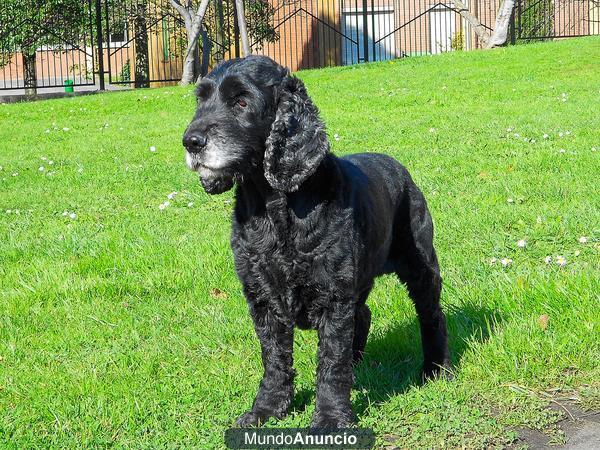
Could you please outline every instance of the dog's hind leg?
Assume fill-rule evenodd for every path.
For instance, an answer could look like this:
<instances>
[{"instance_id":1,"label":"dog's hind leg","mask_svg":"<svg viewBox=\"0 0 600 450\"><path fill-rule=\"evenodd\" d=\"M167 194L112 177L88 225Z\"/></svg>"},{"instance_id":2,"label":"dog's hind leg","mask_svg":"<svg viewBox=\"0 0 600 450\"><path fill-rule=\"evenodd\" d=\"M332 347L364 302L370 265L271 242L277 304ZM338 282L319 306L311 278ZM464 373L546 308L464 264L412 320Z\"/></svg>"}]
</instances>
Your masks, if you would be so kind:
<instances>
[{"instance_id":1,"label":"dog's hind leg","mask_svg":"<svg viewBox=\"0 0 600 450\"><path fill-rule=\"evenodd\" d=\"M365 303L371 289L371 287L362 292L357 306L354 318L353 356L353 363L356 364L360 362L364 355L364 350L366 345L371 323L371 311Z\"/></svg>"},{"instance_id":2,"label":"dog's hind leg","mask_svg":"<svg viewBox=\"0 0 600 450\"><path fill-rule=\"evenodd\" d=\"M397 275L406 285L410 296L414 302L420 326L424 362L423 367L423 377L428 378L440 375L450 378L450 362L447 333L446 320L440 304L440 297L442 284L437 257L433 245L433 223L422 194L414 185L410 191L407 203L399 212L404 214L403 220L399 220L399 225L393 245L393 256Z\"/></svg>"},{"instance_id":3,"label":"dog's hind leg","mask_svg":"<svg viewBox=\"0 0 600 450\"><path fill-rule=\"evenodd\" d=\"M414 302L420 326L423 355L424 359L422 375L425 379L441 375L449 378L450 361L447 340L447 332L445 316L440 305L441 279L436 261L436 269L415 269L407 276L405 272L400 278L406 283L410 297Z\"/></svg>"}]
</instances>

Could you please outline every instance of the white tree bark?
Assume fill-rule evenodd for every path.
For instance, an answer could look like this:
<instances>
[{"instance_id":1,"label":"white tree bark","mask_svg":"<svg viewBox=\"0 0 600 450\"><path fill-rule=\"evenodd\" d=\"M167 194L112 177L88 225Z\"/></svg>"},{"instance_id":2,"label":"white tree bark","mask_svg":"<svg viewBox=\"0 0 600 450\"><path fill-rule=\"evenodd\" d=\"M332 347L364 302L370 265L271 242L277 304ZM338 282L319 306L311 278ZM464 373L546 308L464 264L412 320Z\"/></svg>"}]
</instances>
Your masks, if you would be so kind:
<instances>
[{"instance_id":1,"label":"white tree bark","mask_svg":"<svg viewBox=\"0 0 600 450\"><path fill-rule=\"evenodd\" d=\"M458 13L472 26L473 30L479 39L482 43L485 48L489 40L490 36L488 31L482 24L479 19L469 12L468 7L460 0L454 0L455 7L458 9Z\"/></svg>"},{"instance_id":2,"label":"white tree bark","mask_svg":"<svg viewBox=\"0 0 600 450\"><path fill-rule=\"evenodd\" d=\"M200 33L202 29L202 21L209 5L210 0L202 0L195 12L192 5L192 0L171 0L172 6L180 13L184 20L187 34L188 43L185 56L182 78L180 84L186 85L194 82L194 68L197 64L197 56L196 52Z\"/></svg>"},{"instance_id":3,"label":"white tree bark","mask_svg":"<svg viewBox=\"0 0 600 450\"><path fill-rule=\"evenodd\" d=\"M465 20L471 24L475 33L481 42L483 48L491 48L503 45L507 42L508 30L510 24L510 20L515 4L515 0L504 0L497 13L495 29L491 33L484 27L479 19L469 12L468 7L460 0L454 0L454 3L457 8L459 13Z\"/></svg>"},{"instance_id":4,"label":"white tree bark","mask_svg":"<svg viewBox=\"0 0 600 450\"><path fill-rule=\"evenodd\" d=\"M497 14L495 27L491 36L487 44L486 48L491 48L503 45L506 43L508 36L508 30L510 25L510 21L515 4L515 0L504 0Z\"/></svg>"},{"instance_id":5,"label":"white tree bark","mask_svg":"<svg viewBox=\"0 0 600 450\"><path fill-rule=\"evenodd\" d=\"M239 30L242 43L242 55L245 57L251 54L247 29L244 10L243 0L235 0L237 13L238 25Z\"/></svg>"}]
</instances>

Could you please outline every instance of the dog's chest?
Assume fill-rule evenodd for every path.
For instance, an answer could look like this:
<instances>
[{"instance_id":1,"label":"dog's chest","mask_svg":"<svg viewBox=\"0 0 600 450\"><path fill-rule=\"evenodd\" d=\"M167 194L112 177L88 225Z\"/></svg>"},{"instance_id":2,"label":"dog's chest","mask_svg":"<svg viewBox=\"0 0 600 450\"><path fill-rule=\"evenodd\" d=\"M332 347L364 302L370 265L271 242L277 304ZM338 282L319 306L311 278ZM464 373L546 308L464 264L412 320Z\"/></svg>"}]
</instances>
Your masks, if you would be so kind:
<instances>
[{"instance_id":1,"label":"dog's chest","mask_svg":"<svg viewBox=\"0 0 600 450\"><path fill-rule=\"evenodd\" d=\"M355 279L352 230L349 219L344 211L336 211L333 215L331 209L316 208L305 214L299 214L290 208L255 216L243 223L234 223L232 242L237 272L244 286L249 301L269 302L274 310L287 319L293 320L301 327L313 327L320 310L335 297L343 294L345 288L351 289Z\"/></svg>"}]
</instances>

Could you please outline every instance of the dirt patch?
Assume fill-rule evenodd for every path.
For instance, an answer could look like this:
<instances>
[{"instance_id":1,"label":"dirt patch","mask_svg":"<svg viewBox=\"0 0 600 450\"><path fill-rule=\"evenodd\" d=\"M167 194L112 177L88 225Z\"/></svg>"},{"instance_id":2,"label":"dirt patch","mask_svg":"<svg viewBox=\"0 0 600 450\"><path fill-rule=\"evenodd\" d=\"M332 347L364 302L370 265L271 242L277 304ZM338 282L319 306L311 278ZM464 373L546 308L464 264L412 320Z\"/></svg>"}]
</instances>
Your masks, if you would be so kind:
<instances>
[{"instance_id":1,"label":"dirt patch","mask_svg":"<svg viewBox=\"0 0 600 450\"><path fill-rule=\"evenodd\" d=\"M552 405L552 408L562 413L565 417L557 423L555 428L550 429L543 433L539 431L525 428L520 428L515 430L519 436L511 448L549 449L560 450L566 449L571 450L596 450L600 449L600 411L583 411L573 404L557 403Z\"/></svg>"}]
</instances>

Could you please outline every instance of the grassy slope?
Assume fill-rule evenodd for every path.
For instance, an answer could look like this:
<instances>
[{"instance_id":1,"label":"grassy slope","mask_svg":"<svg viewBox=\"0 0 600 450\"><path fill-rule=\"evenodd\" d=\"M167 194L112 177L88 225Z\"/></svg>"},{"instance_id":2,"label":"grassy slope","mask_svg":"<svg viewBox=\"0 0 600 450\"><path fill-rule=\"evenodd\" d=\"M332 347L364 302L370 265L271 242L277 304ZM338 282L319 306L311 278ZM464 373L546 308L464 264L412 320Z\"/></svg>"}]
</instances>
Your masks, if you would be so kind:
<instances>
[{"instance_id":1,"label":"grassy slope","mask_svg":"<svg viewBox=\"0 0 600 450\"><path fill-rule=\"evenodd\" d=\"M401 285L391 277L380 279L370 299L375 318L366 360L357 370L354 404L362 425L374 427L382 440L421 447L502 445L514 438L508 427L517 423L542 428L555 418L543 408L545 388L574 389L588 405L599 404L600 354L599 284L600 198L597 191L600 151L600 39L593 38L480 52L463 53L301 73L328 126L335 152L383 151L403 161L427 196L436 225L436 242L445 281L443 300L447 311L457 381L417 384L420 348L414 312ZM231 194L209 198L184 166L179 139L195 105L189 89L171 88L14 105L0 105L0 318L0 446L63 446L111 444L149 449L167 445L222 447L222 431L250 405L260 376L259 349L233 267L228 241ZM297 400L291 416L277 425L306 427L313 409L316 335L310 332L296 333ZM545 255L565 255L567 266L543 263ZM166 210L157 209L172 190L180 193ZM514 259L509 267L489 263L491 257ZM550 318L546 330L538 320L543 314ZM63 210L78 214L75 220L62 216ZM516 248L518 239L527 239L526 249Z\"/></svg>"}]
</instances>

